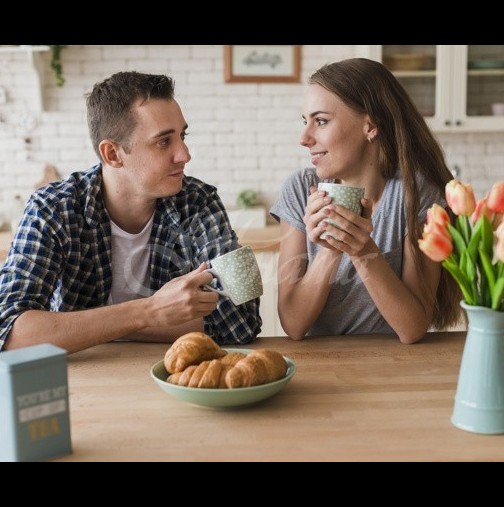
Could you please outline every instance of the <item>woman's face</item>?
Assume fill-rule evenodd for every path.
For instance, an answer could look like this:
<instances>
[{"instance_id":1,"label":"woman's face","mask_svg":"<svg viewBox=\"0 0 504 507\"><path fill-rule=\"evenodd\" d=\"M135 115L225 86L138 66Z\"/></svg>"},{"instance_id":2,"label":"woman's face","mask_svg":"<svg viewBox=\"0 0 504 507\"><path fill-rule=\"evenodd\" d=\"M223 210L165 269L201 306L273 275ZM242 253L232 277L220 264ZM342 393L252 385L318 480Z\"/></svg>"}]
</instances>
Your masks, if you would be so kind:
<instances>
[{"instance_id":1,"label":"woman's face","mask_svg":"<svg viewBox=\"0 0 504 507\"><path fill-rule=\"evenodd\" d=\"M346 180L358 178L367 167L367 157L369 157L369 138L371 131L369 115L357 113L346 105L333 93L318 85L310 85L305 100L303 118L306 126L302 133L301 144L310 150L312 164L317 168L317 175L322 179L337 179Z\"/></svg>"}]
</instances>

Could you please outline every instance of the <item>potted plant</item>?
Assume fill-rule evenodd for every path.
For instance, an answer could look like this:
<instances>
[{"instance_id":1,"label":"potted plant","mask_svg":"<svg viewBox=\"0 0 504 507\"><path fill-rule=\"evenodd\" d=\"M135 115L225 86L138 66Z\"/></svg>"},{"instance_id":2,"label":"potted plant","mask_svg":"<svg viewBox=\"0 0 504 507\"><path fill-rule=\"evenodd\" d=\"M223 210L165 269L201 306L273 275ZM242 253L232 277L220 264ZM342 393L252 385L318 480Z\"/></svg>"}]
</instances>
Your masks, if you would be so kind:
<instances>
[{"instance_id":1,"label":"potted plant","mask_svg":"<svg viewBox=\"0 0 504 507\"><path fill-rule=\"evenodd\" d=\"M264 228L266 225L266 209L258 204L258 196L256 191L247 189L239 193L236 202L238 209L229 211L228 214L231 224L234 229L252 228L257 229Z\"/></svg>"},{"instance_id":2,"label":"potted plant","mask_svg":"<svg viewBox=\"0 0 504 507\"><path fill-rule=\"evenodd\" d=\"M57 86L63 86L65 82L64 75L63 77L63 72L61 60L61 54L62 50L67 47L64 45L50 45L51 51L51 68L53 69Z\"/></svg>"}]
</instances>

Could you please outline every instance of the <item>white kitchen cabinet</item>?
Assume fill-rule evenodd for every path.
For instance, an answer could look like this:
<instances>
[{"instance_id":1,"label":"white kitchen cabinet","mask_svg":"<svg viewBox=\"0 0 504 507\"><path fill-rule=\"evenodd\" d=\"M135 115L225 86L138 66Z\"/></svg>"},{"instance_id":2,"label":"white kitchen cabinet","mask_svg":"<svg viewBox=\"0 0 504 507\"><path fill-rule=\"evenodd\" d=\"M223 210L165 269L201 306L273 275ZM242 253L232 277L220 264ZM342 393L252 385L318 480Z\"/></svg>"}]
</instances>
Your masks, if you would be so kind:
<instances>
[{"instance_id":1,"label":"white kitchen cabinet","mask_svg":"<svg viewBox=\"0 0 504 507\"><path fill-rule=\"evenodd\" d=\"M266 251L262 252L258 251L256 256L263 280L264 290L264 294L261 300L261 304L260 313L263 320L262 332L259 336L266 337L282 337L286 335L281 326L278 314L278 283L277 278L279 253L276 251Z\"/></svg>"},{"instance_id":2,"label":"white kitchen cabinet","mask_svg":"<svg viewBox=\"0 0 504 507\"><path fill-rule=\"evenodd\" d=\"M493 115L492 104L504 103L504 45L369 45L357 47L357 55L381 61L388 66L405 88L434 131L444 133L504 131L504 115Z\"/></svg>"}]
</instances>

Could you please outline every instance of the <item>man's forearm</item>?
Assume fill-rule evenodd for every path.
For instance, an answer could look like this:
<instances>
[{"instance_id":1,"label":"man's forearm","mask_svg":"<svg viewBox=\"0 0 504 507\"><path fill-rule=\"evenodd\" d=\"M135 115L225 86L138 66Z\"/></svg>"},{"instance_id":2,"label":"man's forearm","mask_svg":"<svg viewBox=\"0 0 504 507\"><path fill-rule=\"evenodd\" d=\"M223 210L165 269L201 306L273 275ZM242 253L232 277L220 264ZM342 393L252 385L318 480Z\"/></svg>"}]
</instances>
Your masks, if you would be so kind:
<instances>
[{"instance_id":1,"label":"man's forearm","mask_svg":"<svg viewBox=\"0 0 504 507\"><path fill-rule=\"evenodd\" d=\"M50 343L65 349L71 354L100 344L120 339L147 328L146 310L147 300L138 300L118 305L76 312L59 313L40 311L28 311L17 319L6 343L6 349L11 350L44 343Z\"/></svg>"}]
</instances>

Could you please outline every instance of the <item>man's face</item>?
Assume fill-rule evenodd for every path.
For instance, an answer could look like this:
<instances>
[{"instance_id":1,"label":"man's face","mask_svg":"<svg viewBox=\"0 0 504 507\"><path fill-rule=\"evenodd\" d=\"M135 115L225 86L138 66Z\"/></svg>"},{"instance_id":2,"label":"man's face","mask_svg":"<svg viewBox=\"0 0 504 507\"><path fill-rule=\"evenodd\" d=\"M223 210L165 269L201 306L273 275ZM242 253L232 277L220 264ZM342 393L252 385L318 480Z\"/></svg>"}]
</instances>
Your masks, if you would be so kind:
<instances>
[{"instance_id":1,"label":"man's face","mask_svg":"<svg viewBox=\"0 0 504 507\"><path fill-rule=\"evenodd\" d=\"M154 99L134 106L134 110L137 117L137 125L130 139L128 154L121 147L121 156L125 175L130 181L130 186L134 193L140 194L144 197L156 199L175 195L181 191L185 165L192 159L185 141L186 133L188 127L178 104L175 100L169 100Z\"/></svg>"}]
</instances>

